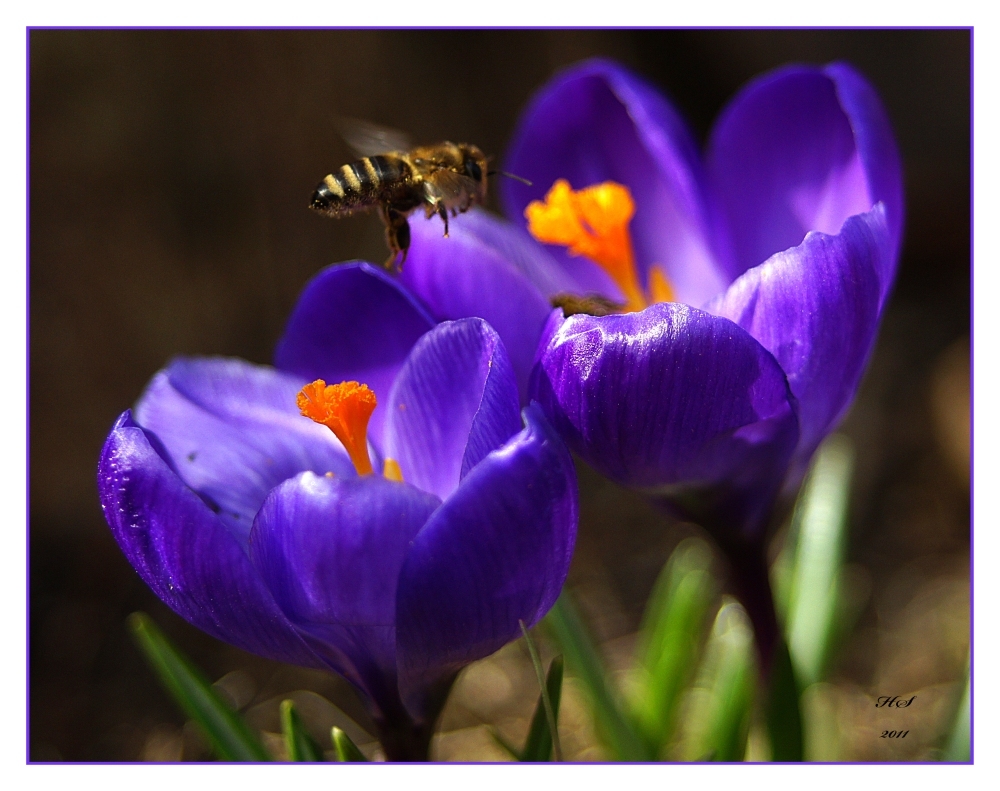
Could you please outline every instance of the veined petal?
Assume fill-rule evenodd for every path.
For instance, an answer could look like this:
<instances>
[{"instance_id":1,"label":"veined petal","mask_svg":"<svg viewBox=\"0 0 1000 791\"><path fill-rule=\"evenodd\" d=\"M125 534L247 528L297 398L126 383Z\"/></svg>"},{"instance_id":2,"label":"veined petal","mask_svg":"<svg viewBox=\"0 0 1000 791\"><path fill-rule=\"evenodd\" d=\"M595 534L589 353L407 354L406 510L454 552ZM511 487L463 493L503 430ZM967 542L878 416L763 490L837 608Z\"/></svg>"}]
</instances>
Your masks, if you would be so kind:
<instances>
[{"instance_id":1,"label":"veined petal","mask_svg":"<svg viewBox=\"0 0 1000 791\"><path fill-rule=\"evenodd\" d=\"M320 379L333 383L352 380L367 384L382 403L387 398L393 381L417 339L435 324L422 305L383 270L363 262L353 262L328 267L315 276L306 287L295 308L275 353L277 367L300 375L305 382ZM386 410L377 406L368 427L369 438L380 451Z\"/></svg>"},{"instance_id":2,"label":"veined petal","mask_svg":"<svg viewBox=\"0 0 1000 791\"><path fill-rule=\"evenodd\" d=\"M348 476L356 475L345 450L328 429L300 416L295 397L304 382L297 376L232 358L176 358L153 378L135 407L135 421L156 435L181 479L207 502L244 546L255 515L268 493L276 485L304 470Z\"/></svg>"},{"instance_id":3,"label":"veined petal","mask_svg":"<svg viewBox=\"0 0 1000 791\"><path fill-rule=\"evenodd\" d=\"M278 486L266 500L255 521L250 544L251 560L288 618L330 665L364 691L384 713L396 699L395 626L396 590L399 573L410 542L440 503L439 499L404 483L390 482L376 475L349 479L333 479L307 472Z\"/></svg>"},{"instance_id":4,"label":"veined petal","mask_svg":"<svg viewBox=\"0 0 1000 791\"><path fill-rule=\"evenodd\" d=\"M116 540L137 573L164 602L186 620L216 638L265 657L304 666L321 667L327 666L307 647L283 615L242 548L226 526L198 496L188 488L153 447L147 434L136 425L127 410L117 421L104 445L98 469L98 483L103 512Z\"/></svg>"},{"instance_id":5,"label":"veined petal","mask_svg":"<svg viewBox=\"0 0 1000 791\"><path fill-rule=\"evenodd\" d=\"M435 319L441 321L473 316L485 319L499 334L510 357L517 379L522 402L526 401L527 383L541 330L551 308L545 295L571 289L570 281L545 252L523 230L479 211L470 211L451 223L450 237L442 238L440 221L423 222L419 219L411 223L412 243L400 280L427 305Z\"/></svg>"},{"instance_id":6,"label":"veined petal","mask_svg":"<svg viewBox=\"0 0 1000 791\"><path fill-rule=\"evenodd\" d=\"M458 231L458 237L468 239L472 243L477 243L505 260L533 284L536 290L547 297L574 289L577 282L560 265L524 228L521 222L514 223L475 206L451 225L451 239ZM443 244L448 244L442 235L440 222L432 219L428 222L413 222L411 229L412 237L428 241L437 239ZM407 282L408 258L402 273L402 281Z\"/></svg>"},{"instance_id":7,"label":"veined petal","mask_svg":"<svg viewBox=\"0 0 1000 791\"><path fill-rule=\"evenodd\" d=\"M708 147L707 164L712 185L721 202L734 250L732 278L781 251L799 244L809 230L836 235L847 217L869 211L876 202L885 201L894 250L898 248L902 217L902 192L899 158L886 117L872 89L848 66L837 65L823 69L795 66L779 69L750 83L723 112L715 126ZM889 261L890 272L883 276L886 291L894 264Z\"/></svg>"},{"instance_id":8,"label":"veined petal","mask_svg":"<svg viewBox=\"0 0 1000 791\"><path fill-rule=\"evenodd\" d=\"M877 334L880 303L880 277L893 253L884 208L880 203L870 212L847 219L837 236L811 232L799 246L775 255L742 275L708 309L739 324L772 353L786 373L793 394L798 398L800 433L797 455L803 464L840 418L856 392Z\"/></svg>"},{"instance_id":9,"label":"veined petal","mask_svg":"<svg viewBox=\"0 0 1000 791\"><path fill-rule=\"evenodd\" d=\"M453 492L467 472L487 454L505 442L520 429L517 386L508 356L496 331L480 318L469 318L441 324L418 341L397 379L389 398L385 446L387 455L399 463L404 480L443 499Z\"/></svg>"},{"instance_id":10,"label":"veined petal","mask_svg":"<svg viewBox=\"0 0 1000 791\"><path fill-rule=\"evenodd\" d=\"M888 116L875 91L865 79L847 64L834 62L823 70L835 83L839 101L850 119L860 158L864 166L872 195L885 205L887 227L892 243L891 254L882 264L880 275L882 284L881 299L883 304L894 278L902 240L904 221L904 202L902 168L900 156Z\"/></svg>"},{"instance_id":11,"label":"veined petal","mask_svg":"<svg viewBox=\"0 0 1000 791\"><path fill-rule=\"evenodd\" d=\"M524 225L523 210L533 200L541 200L557 179L567 179L574 190L611 180L628 186L637 208L630 227L637 261L641 270L658 262L664 269L680 300L699 306L720 292L728 281L716 264L698 153L682 120L652 86L618 65L602 60L593 60L569 69L552 80L532 101L519 123L504 168L533 182L531 186L509 180L501 185L504 210L515 223ZM597 266L553 246L551 253L577 281L576 293L595 292L623 302L623 296L607 274ZM640 282L646 282L646 271L640 271Z\"/></svg>"},{"instance_id":12,"label":"veined petal","mask_svg":"<svg viewBox=\"0 0 1000 791\"><path fill-rule=\"evenodd\" d=\"M578 511L576 479L572 458L534 404L524 410L526 427L501 449L490 454L468 475L417 536L401 570L397 602L397 655L401 696L414 717L424 716L424 695L438 683L450 677L465 664L491 654L520 634L518 619L531 627L552 607L565 581L575 542Z\"/></svg>"},{"instance_id":13,"label":"veined petal","mask_svg":"<svg viewBox=\"0 0 1000 791\"><path fill-rule=\"evenodd\" d=\"M595 317L580 314L564 319L555 311L544 336L532 382L532 392L561 437L593 467L615 481L656 494L682 495L690 491L705 492L706 514L686 510L703 521L728 522L731 530L757 530L762 513L780 484L797 437L796 417L784 373L771 355L747 333L729 320L678 303L661 303L636 313Z\"/></svg>"}]
</instances>

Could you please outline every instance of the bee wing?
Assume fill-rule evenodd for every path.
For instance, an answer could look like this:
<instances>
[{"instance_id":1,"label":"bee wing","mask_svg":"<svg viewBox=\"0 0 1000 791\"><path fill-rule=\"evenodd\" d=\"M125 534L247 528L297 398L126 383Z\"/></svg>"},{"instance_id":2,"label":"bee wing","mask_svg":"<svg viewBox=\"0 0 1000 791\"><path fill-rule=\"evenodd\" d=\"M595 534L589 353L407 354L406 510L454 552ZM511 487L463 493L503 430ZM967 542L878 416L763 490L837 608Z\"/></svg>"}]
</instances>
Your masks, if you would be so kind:
<instances>
[{"instance_id":1,"label":"bee wing","mask_svg":"<svg viewBox=\"0 0 1000 791\"><path fill-rule=\"evenodd\" d=\"M339 116L336 120L336 127L341 136L357 157L362 158L393 151L406 151L412 148L413 144L409 135L403 131L383 126L364 120Z\"/></svg>"},{"instance_id":2,"label":"bee wing","mask_svg":"<svg viewBox=\"0 0 1000 791\"><path fill-rule=\"evenodd\" d=\"M476 195L478 183L469 177L449 169L441 169L432 173L427 180L431 182L438 195L447 202L455 201L464 196Z\"/></svg>"}]
</instances>

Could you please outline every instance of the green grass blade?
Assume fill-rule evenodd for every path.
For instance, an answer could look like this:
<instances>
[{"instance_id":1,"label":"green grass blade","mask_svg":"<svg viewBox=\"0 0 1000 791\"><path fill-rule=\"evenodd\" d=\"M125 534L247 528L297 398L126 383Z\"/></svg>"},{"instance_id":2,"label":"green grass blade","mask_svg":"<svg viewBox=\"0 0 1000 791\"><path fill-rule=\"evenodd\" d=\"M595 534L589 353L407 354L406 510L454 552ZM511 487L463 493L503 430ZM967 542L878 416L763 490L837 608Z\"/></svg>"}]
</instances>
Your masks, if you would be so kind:
<instances>
[{"instance_id":1,"label":"green grass blade","mask_svg":"<svg viewBox=\"0 0 1000 791\"><path fill-rule=\"evenodd\" d=\"M801 709L800 705L801 691L789 650L783 640L779 639L776 643L772 660L771 677L768 681L768 697L766 710L767 724L771 743L772 761L802 762L804 755L804 744Z\"/></svg>"},{"instance_id":2,"label":"green grass blade","mask_svg":"<svg viewBox=\"0 0 1000 791\"><path fill-rule=\"evenodd\" d=\"M139 647L167 690L185 713L200 726L219 758L226 761L251 762L272 760L258 738L238 714L224 701L201 671L175 648L145 613L133 613L128 620L129 626Z\"/></svg>"},{"instance_id":3,"label":"green grass blade","mask_svg":"<svg viewBox=\"0 0 1000 791\"><path fill-rule=\"evenodd\" d=\"M788 649L797 675L803 688L821 679L832 649L840 609L840 580L845 551L850 486L853 470L853 449L850 440L841 435L832 435L819 448L799 498L793 518L792 535L793 542L785 606Z\"/></svg>"},{"instance_id":4,"label":"green grass blade","mask_svg":"<svg viewBox=\"0 0 1000 791\"><path fill-rule=\"evenodd\" d=\"M963 696L941 760L952 762L970 762L970 742L971 720L970 681L967 679Z\"/></svg>"},{"instance_id":5,"label":"green grass blade","mask_svg":"<svg viewBox=\"0 0 1000 791\"><path fill-rule=\"evenodd\" d=\"M519 620L519 626L524 637L540 688L540 699L548 731L550 735L550 746L554 751L556 761L562 762L562 754L557 725L557 714L554 709L550 698L546 680L537 649L526 628L523 620ZM546 748L544 758L534 760L548 760L549 748ZM561 667L560 669L560 685L561 683Z\"/></svg>"},{"instance_id":6,"label":"green grass blade","mask_svg":"<svg viewBox=\"0 0 1000 791\"><path fill-rule=\"evenodd\" d=\"M332 739L338 762L367 762L368 760L343 730L333 725L331 733Z\"/></svg>"},{"instance_id":7,"label":"green grass blade","mask_svg":"<svg viewBox=\"0 0 1000 791\"><path fill-rule=\"evenodd\" d=\"M667 742L675 729L682 694L696 671L716 592L711 570L712 553L705 541L691 538L681 542L660 574L646 609L641 630L638 654L642 677L632 701L632 713L651 754L656 755Z\"/></svg>"},{"instance_id":8,"label":"green grass blade","mask_svg":"<svg viewBox=\"0 0 1000 791\"><path fill-rule=\"evenodd\" d=\"M549 670L544 682L544 691L539 697L524 747L519 756L519 760L526 762L538 762L551 761L554 752L556 761L564 760L560 744L557 740L555 751L551 734L555 733L558 739L558 719L562 685L564 664L562 655L555 657L550 664ZM550 724L545 704L546 695L549 699L552 711L552 724Z\"/></svg>"},{"instance_id":9,"label":"green grass blade","mask_svg":"<svg viewBox=\"0 0 1000 791\"><path fill-rule=\"evenodd\" d=\"M291 699L285 699L280 706L280 717L283 735L289 760L296 762L322 762L324 758L322 750L306 731Z\"/></svg>"},{"instance_id":10,"label":"green grass blade","mask_svg":"<svg viewBox=\"0 0 1000 791\"><path fill-rule=\"evenodd\" d=\"M694 760L704 760L707 755L716 761L741 761L745 754L755 687L755 671L753 633L748 618L740 605L730 600L721 607L715 619L698 674L695 690L699 704L691 713L691 721L688 726L693 733L689 743L689 757Z\"/></svg>"},{"instance_id":11,"label":"green grass blade","mask_svg":"<svg viewBox=\"0 0 1000 791\"><path fill-rule=\"evenodd\" d=\"M627 761L643 761L652 759L639 735L626 718L609 684L595 646L567 592L564 590L544 622L561 647L569 669L579 676L590 698L600 734L616 760Z\"/></svg>"}]
</instances>

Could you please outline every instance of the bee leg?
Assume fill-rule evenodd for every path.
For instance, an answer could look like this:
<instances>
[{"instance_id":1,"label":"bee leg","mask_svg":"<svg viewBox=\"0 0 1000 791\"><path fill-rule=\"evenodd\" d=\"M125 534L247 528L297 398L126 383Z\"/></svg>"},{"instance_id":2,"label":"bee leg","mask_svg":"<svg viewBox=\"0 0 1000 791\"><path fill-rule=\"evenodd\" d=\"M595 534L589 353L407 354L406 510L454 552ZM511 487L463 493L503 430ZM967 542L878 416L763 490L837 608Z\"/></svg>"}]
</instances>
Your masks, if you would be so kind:
<instances>
[{"instance_id":1,"label":"bee leg","mask_svg":"<svg viewBox=\"0 0 1000 791\"><path fill-rule=\"evenodd\" d=\"M449 237L449 230L448 213L446 208L443 204L439 203L437 205L437 212L444 224L444 237Z\"/></svg>"},{"instance_id":2,"label":"bee leg","mask_svg":"<svg viewBox=\"0 0 1000 791\"><path fill-rule=\"evenodd\" d=\"M410 243L410 229L406 214L389 207L383 207L382 214L386 224L386 241L390 251L390 255L385 265L387 269L398 271L405 261ZM402 258L397 266L396 259L402 251Z\"/></svg>"}]
</instances>

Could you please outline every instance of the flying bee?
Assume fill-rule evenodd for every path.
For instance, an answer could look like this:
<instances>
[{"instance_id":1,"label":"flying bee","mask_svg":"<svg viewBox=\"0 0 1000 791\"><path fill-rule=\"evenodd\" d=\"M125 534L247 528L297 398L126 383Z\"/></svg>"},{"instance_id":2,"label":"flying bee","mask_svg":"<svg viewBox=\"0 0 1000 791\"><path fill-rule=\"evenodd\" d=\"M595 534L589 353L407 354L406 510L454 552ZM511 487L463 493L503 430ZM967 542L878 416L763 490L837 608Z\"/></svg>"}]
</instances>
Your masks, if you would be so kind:
<instances>
[{"instance_id":1,"label":"flying bee","mask_svg":"<svg viewBox=\"0 0 1000 791\"><path fill-rule=\"evenodd\" d=\"M446 142L420 147L410 147L403 133L352 119L341 119L341 131L348 143L362 157L329 174L317 186L310 203L310 208L332 217L343 217L376 207L384 223L390 255L385 265L387 269L397 269L396 260L401 252L400 268L405 261L410 242L409 214L422 205L428 219L437 214L444 222L444 237L449 236L449 214L453 217L485 202L487 193L488 159L478 147L471 144Z\"/></svg>"}]
</instances>

